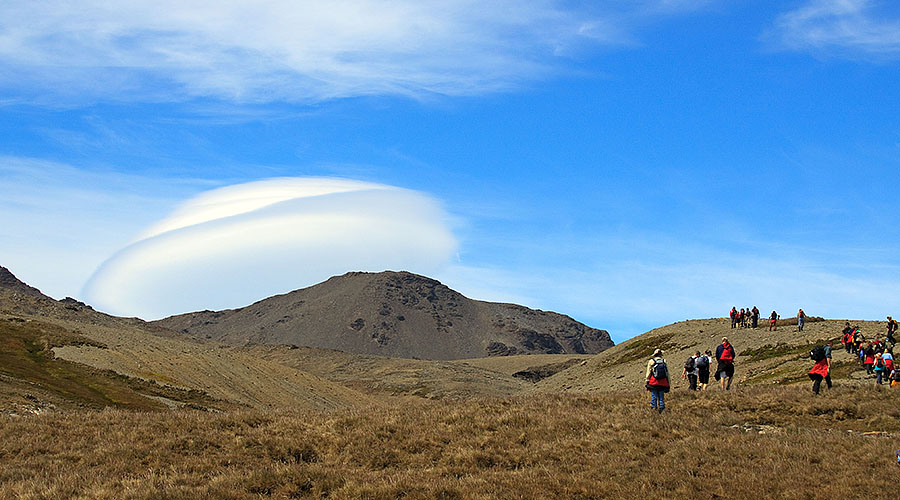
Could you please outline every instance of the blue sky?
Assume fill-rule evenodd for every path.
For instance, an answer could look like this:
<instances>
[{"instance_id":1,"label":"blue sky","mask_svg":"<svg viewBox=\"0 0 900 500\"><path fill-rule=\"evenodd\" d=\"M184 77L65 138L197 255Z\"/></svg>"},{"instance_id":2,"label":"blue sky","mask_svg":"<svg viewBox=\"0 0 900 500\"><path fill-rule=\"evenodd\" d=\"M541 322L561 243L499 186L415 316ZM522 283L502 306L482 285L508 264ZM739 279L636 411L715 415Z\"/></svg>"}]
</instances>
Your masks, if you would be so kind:
<instances>
[{"instance_id":1,"label":"blue sky","mask_svg":"<svg viewBox=\"0 0 900 500\"><path fill-rule=\"evenodd\" d=\"M0 5L0 219L0 264L54 297L80 297L109 312L148 318L200 308L235 307L351 270L406 269L431 275L473 298L508 301L566 313L622 340L664 324L689 318L723 316L732 305L841 318L880 319L896 310L900 195L900 5L878 0L803 0L780 2L662 0L581 2L343 1L124 2L20 2ZM216 217L163 234L147 232L198 211L198 196L219 199ZM264 197L270 205L235 209L247 197Z\"/></svg>"}]
</instances>

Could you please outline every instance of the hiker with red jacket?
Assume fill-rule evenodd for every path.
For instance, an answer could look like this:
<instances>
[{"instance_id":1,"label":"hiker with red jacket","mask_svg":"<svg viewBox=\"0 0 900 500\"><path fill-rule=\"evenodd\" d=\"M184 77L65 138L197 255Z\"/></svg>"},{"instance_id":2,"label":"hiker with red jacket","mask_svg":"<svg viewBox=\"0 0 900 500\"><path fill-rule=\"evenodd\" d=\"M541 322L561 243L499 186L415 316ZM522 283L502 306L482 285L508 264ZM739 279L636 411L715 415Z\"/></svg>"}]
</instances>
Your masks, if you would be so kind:
<instances>
[{"instance_id":1,"label":"hiker with red jacket","mask_svg":"<svg viewBox=\"0 0 900 500\"><path fill-rule=\"evenodd\" d=\"M769 318L770 322L769 329L769 331L776 331L777 329L777 322L778 316L777 312L773 310Z\"/></svg>"},{"instance_id":2,"label":"hiker with red jacket","mask_svg":"<svg viewBox=\"0 0 900 500\"><path fill-rule=\"evenodd\" d=\"M813 381L812 391L818 396L820 387L822 381L825 380L828 388L831 389L832 385L830 374L832 356L831 349L832 343L828 342L826 346L818 346L810 352L810 357L816 362L808 374Z\"/></svg>"},{"instance_id":3,"label":"hiker with red jacket","mask_svg":"<svg viewBox=\"0 0 900 500\"><path fill-rule=\"evenodd\" d=\"M667 366L663 356L663 351L657 348L654 352L652 357L648 362L645 376L647 389L651 394L651 408L655 409L661 414L665 408L664 393L669 392L670 386Z\"/></svg>"},{"instance_id":4,"label":"hiker with red jacket","mask_svg":"<svg viewBox=\"0 0 900 500\"><path fill-rule=\"evenodd\" d=\"M845 322L845 327L842 331L842 336L841 341L847 353L851 353L853 342L853 328L851 327L849 322Z\"/></svg>"},{"instance_id":5,"label":"hiker with red jacket","mask_svg":"<svg viewBox=\"0 0 900 500\"><path fill-rule=\"evenodd\" d=\"M722 342L716 349L716 356L717 364L715 376L716 380L720 382L720 387L725 390L730 390L730 388L734 373L734 360L736 356L735 350L726 337L723 337Z\"/></svg>"},{"instance_id":6,"label":"hiker with red jacket","mask_svg":"<svg viewBox=\"0 0 900 500\"><path fill-rule=\"evenodd\" d=\"M865 357L864 358L863 364L866 369L867 375L874 375L875 349L871 342L863 349Z\"/></svg>"}]
</instances>

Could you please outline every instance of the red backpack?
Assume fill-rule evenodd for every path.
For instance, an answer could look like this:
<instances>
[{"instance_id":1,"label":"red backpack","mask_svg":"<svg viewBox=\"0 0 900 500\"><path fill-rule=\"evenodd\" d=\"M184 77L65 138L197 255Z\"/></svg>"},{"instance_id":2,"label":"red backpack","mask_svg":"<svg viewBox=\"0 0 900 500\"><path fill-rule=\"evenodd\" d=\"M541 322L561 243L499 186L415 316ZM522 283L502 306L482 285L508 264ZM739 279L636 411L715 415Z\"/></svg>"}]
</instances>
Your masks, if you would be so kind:
<instances>
[{"instance_id":1,"label":"red backpack","mask_svg":"<svg viewBox=\"0 0 900 500\"><path fill-rule=\"evenodd\" d=\"M734 352L733 348L730 343L726 345L724 345L723 350L719 358L724 361L733 361L734 357Z\"/></svg>"}]
</instances>

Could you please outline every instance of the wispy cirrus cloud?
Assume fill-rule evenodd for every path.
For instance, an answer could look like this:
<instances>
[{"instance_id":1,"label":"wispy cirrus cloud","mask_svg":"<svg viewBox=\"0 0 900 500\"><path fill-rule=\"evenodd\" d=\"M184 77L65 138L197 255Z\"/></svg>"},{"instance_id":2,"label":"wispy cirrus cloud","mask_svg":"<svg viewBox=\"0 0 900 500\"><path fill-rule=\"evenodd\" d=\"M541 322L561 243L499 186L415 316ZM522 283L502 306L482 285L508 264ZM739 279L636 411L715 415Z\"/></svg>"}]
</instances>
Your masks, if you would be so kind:
<instances>
[{"instance_id":1,"label":"wispy cirrus cloud","mask_svg":"<svg viewBox=\"0 0 900 500\"><path fill-rule=\"evenodd\" d=\"M473 0L341 0L326 2L303 0L150 1L132 0L126 2L45 0L11 0L0 4L0 76L0 87L46 99L182 100L200 96L240 102L313 102L332 98L367 95L463 95L506 90L549 74L561 55L584 43L617 44L630 43L636 19L671 14L702 7L709 1L657 0L629 3L606 1L578 7L556 0L478 2Z\"/></svg>"},{"instance_id":2,"label":"wispy cirrus cloud","mask_svg":"<svg viewBox=\"0 0 900 500\"><path fill-rule=\"evenodd\" d=\"M900 9L892 2L865 0L812 0L799 8L782 14L776 19L774 28L764 36L779 47L790 50L812 51L816 53L853 58L894 59L900 58Z\"/></svg>"}]
</instances>

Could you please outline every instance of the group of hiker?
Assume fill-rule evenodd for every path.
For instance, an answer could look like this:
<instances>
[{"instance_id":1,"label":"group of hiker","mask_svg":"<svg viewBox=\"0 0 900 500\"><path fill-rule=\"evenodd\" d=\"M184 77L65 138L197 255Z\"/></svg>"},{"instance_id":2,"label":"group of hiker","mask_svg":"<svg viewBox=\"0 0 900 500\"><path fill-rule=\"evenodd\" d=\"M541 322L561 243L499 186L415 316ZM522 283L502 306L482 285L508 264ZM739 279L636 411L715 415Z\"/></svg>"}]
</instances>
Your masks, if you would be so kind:
<instances>
[{"instance_id":1,"label":"group of hiker","mask_svg":"<svg viewBox=\"0 0 900 500\"><path fill-rule=\"evenodd\" d=\"M887 330L883 340L878 338L867 340L858 326L852 326L846 321L842 334L841 341L847 353L857 356L861 365L866 368L866 373L875 378L876 385L882 385L887 381L891 387L900 387L900 366L895 366L893 358L894 336L900 328L900 324L888 316ZM708 389L710 373L714 374L715 379L723 390L730 390L734 372L735 351L727 337L723 337L721 344L716 347L714 358L711 350L697 351L685 361L681 377L688 382L688 390L701 391ZM646 387L651 395L651 408L662 414L665 407L665 395L670 389L670 374L661 349L656 349L647 364L645 375ZM813 382L812 391L818 395L823 381L830 390L832 386L831 374L832 364L832 341L812 349L808 354L814 364L808 375ZM755 305L752 309L732 310L732 328L747 325L751 328L757 327L759 312ZM801 308L798 313L798 331L802 331L806 321L806 314ZM774 310L770 318L770 330L775 328L778 316ZM716 361L715 370L711 372L711 362Z\"/></svg>"},{"instance_id":2,"label":"group of hiker","mask_svg":"<svg viewBox=\"0 0 900 500\"><path fill-rule=\"evenodd\" d=\"M731 328L757 328L760 316L760 312L756 306L752 308L742 308L739 310L734 306L730 312L731 324Z\"/></svg>"},{"instance_id":3,"label":"group of hiker","mask_svg":"<svg viewBox=\"0 0 900 500\"><path fill-rule=\"evenodd\" d=\"M731 328L757 328L760 316L760 312L756 306L749 308L742 308L738 310L735 305L730 312ZM777 322L781 317L774 309L769 316L769 322L768 331L777 331ZM797 319L798 331L802 331L805 325L807 316L801 307L798 312Z\"/></svg>"},{"instance_id":4,"label":"group of hiker","mask_svg":"<svg viewBox=\"0 0 900 500\"><path fill-rule=\"evenodd\" d=\"M723 337L722 342L716 349L714 358L711 350L707 350L703 353L696 351L684 364L682 378L688 380L690 390L695 391L708 389L711 363L715 358L716 363L714 377L719 383L722 390L730 390L734 372L734 360L736 356L735 350L726 337ZM663 357L664 351L657 348L648 362L645 374L646 386L651 394L651 407L662 413L665 407L665 395L670 389L668 365Z\"/></svg>"},{"instance_id":5,"label":"group of hiker","mask_svg":"<svg viewBox=\"0 0 900 500\"><path fill-rule=\"evenodd\" d=\"M884 339L875 338L871 340L867 340L858 325L851 327L850 323L846 322L842 334L841 341L847 353L857 356L858 361L866 370L867 375L875 377L876 385L881 385L887 380L892 388L900 385L900 371L896 370L893 359L893 349L896 342L894 336L898 328L898 322L887 316L887 330Z\"/></svg>"}]
</instances>

